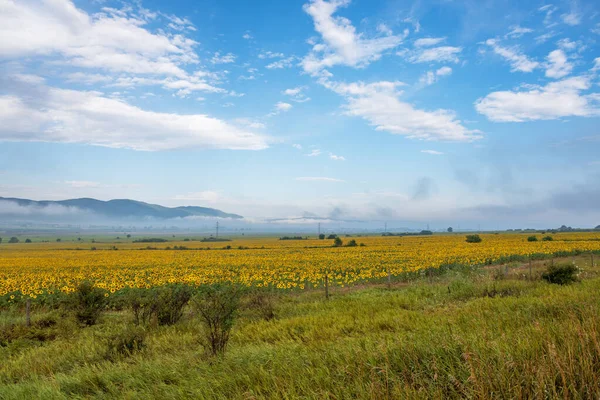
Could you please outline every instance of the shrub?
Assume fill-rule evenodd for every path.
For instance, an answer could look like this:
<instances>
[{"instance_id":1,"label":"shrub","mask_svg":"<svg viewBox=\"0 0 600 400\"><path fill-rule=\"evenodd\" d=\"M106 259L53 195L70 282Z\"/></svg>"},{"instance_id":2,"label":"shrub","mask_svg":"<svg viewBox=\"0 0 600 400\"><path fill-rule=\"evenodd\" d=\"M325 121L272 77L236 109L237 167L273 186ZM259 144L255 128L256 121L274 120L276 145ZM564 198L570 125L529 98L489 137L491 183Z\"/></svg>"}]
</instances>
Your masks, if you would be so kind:
<instances>
[{"instance_id":1,"label":"shrub","mask_svg":"<svg viewBox=\"0 0 600 400\"><path fill-rule=\"evenodd\" d=\"M553 237L551 236L546 236L542 238L542 241L553 241Z\"/></svg>"},{"instance_id":2,"label":"shrub","mask_svg":"<svg viewBox=\"0 0 600 400\"><path fill-rule=\"evenodd\" d=\"M124 330L115 334L113 334L105 338L107 346L107 358L112 359L121 356L128 356L145 348L146 331L138 327L129 327Z\"/></svg>"},{"instance_id":3,"label":"shrub","mask_svg":"<svg viewBox=\"0 0 600 400\"><path fill-rule=\"evenodd\" d=\"M550 283L563 285L572 283L577 281L578 267L569 263L564 264L558 264L549 266L546 272L541 275L543 279Z\"/></svg>"},{"instance_id":4,"label":"shrub","mask_svg":"<svg viewBox=\"0 0 600 400\"><path fill-rule=\"evenodd\" d=\"M324 240L325 238L325 234L319 234L319 238L320 240Z\"/></svg>"},{"instance_id":5,"label":"shrub","mask_svg":"<svg viewBox=\"0 0 600 400\"><path fill-rule=\"evenodd\" d=\"M330 234L328 237L327 235L327 239L333 240L333 239L337 238L337 235L335 234Z\"/></svg>"},{"instance_id":6,"label":"shrub","mask_svg":"<svg viewBox=\"0 0 600 400\"><path fill-rule=\"evenodd\" d=\"M357 242L355 242L357 241L353 239L349 241L346 245L348 247L354 247L358 246Z\"/></svg>"},{"instance_id":7,"label":"shrub","mask_svg":"<svg viewBox=\"0 0 600 400\"><path fill-rule=\"evenodd\" d=\"M25 241L25 243L32 243L31 239L27 238Z\"/></svg>"},{"instance_id":8,"label":"shrub","mask_svg":"<svg viewBox=\"0 0 600 400\"><path fill-rule=\"evenodd\" d=\"M334 240L334 242L333 246L335 247L339 247L343 245L343 241L338 237L337 236Z\"/></svg>"},{"instance_id":9,"label":"shrub","mask_svg":"<svg viewBox=\"0 0 600 400\"><path fill-rule=\"evenodd\" d=\"M75 311L75 315L79 322L85 325L90 326L95 324L105 307L107 302L105 295L105 291L96 287L90 281L82 281L73 296L73 304L72 305Z\"/></svg>"},{"instance_id":10,"label":"shrub","mask_svg":"<svg viewBox=\"0 0 600 400\"><path fill-rule=\"evenodd\" d=\"M527 239L528 242L534 242L538 241L537 237L535 236L529 236Z\"/></svg>"},{"instance_id":11,"label":"shrub","mask_svg":"<svg viewBox=\"0 0 600 400\"><path fill-rule=\"evenodd\" d=\"M474 235L466 235L466 242L469 243L478 243L482 242L482 240L480 236L476 234L472 234Z\"/></svg>"},{"instance_id":12,"label":"shrub","mask_svg":"<svg viewBox=\"0 0 600 400\"><path fill-rule=\"evenodd\" d=\"M147 325L150 323L152 316L156 315L158 300L158 294L156 290L138 289L131 289L126 292L125 299L125 303L130 309L132 311L135 325Z\"/></svg>"},{"instance_id":13,"label":"shrub","mask_svg":"<svg viewBox=\"0 0 600 400\"><path fill-rule=\"evenodd\" d=\"M19 239L16 237L11 237L8 242L9 243L19 243Z\"/></svg>"},{"instance_id":14,"label":"shrub","mask_svg":"<svg viewBox=\"0 0 600 400\"><path fill-rule=\"evenodd\" d=\"M183 284L171 284L156 289L157 291L155 298L156 302L155 309L158 325L172 325L179 321L183 315L184 308L190 300L193 294L193 290L190 286Z\"/></svg>"},{"instance_id":15,"label":"shrub","mask_svg":"<svg viewBox=\"0 0 600 400\"><path fill-rule=\"evenodd\" d=\"M232 285L220 284L204 287L201 291L200 295L194 300L194 305L201 319L205 328L205 336L203 339L203 345L211 355L215 356L224 353L230 337L230 333L234 323L239 306L241 291L238 287Z\"/></svg>"},{"instance_id":16,"label":"shrub","mask_svg":"<svg viewBox=\"0 0 600 400\"><path fill-rule=\"evenodd\" d=\"M274 296L264 290L260 290L256 289L250 293L245 304L245 308L255 314L260 318L269 321L275 317L274 304Z\"/></svg>"}]
</instances>

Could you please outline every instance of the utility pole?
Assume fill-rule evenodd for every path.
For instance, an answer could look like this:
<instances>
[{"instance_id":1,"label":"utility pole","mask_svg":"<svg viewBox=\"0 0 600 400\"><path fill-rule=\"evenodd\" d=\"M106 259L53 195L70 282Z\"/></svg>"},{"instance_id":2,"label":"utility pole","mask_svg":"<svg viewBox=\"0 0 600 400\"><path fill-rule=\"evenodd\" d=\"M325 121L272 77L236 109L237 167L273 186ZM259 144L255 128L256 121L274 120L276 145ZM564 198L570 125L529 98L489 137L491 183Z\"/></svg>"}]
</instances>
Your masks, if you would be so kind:
<instances>
[{"instance_id":1,"label":"utility pole","mask_svg":"<svg viewBox=\"0 0 600 400\"><path fill-rule=\"evenodd\" d=\"M216 225L216 238L218 238L219 230L219 223L217 220Z\"/></svg>"},{"instance_id":2,"label":"utility pole","mask_svg":"<svg viewBox=\"0 0 600 400\"><path fill-rule=\"evenodd\" d=\"M384 233L387 233L387 222L385 222L384 227Z\"/></svg>"},{"instance_id":3,"label":"utility pole","mask_svg":"<svg viewBox=\"0 0 600 400\"><path fill-rule=\"evenodd\" d=\"M321 231L321 224L319 221L318 226L318 234L320 237Z\"/></svg>"}]
</instances>

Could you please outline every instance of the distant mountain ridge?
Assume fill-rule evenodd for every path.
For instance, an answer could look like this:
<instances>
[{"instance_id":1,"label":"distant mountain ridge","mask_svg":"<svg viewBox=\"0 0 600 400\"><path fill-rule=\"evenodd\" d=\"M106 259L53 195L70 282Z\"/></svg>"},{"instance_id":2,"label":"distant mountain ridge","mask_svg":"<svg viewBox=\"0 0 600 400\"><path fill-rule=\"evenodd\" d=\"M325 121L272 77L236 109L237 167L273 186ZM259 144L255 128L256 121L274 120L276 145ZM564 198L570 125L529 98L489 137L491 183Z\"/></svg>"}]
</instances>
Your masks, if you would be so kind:
<instances>
[{"instance_id":1,"label":"distant mountain ridge","mask_svg":"<svg viewBox=\"0 0 600 400\"><path fill-rule=\"evenodd\" d=\"M173 207L173 208L127 199L116 199L107 201L103 201L91 198L82 198L57 201L37 201L26 199L0 197L0 202L7 201L18 204L23 207L32 207L45 208L54 205L66 207L74 207L108 217L119 218L135 217L140 218L148 217L160 219L166 219L192 217L196 216L241 219L244 217L236 214L226 213L217 209L204 207L190 206Z\"/></svg>"}]
</instances>

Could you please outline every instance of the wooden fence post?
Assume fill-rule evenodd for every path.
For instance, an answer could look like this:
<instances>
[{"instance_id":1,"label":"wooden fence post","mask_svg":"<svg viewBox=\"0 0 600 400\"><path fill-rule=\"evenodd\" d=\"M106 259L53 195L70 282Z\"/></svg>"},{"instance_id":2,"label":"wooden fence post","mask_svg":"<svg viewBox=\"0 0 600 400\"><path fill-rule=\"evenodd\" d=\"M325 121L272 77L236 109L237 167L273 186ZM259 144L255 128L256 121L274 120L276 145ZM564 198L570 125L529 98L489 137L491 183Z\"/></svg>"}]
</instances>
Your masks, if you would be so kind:
<instances>
[{"instance_id":1,"label":"wooden fence post","mask_svg":"<svg viewBox=\"0 0 600 400\"><path fill-rule=\"evenodd\" d=\"M529 257L529 280L532 280L532 259L530 254Z\"/></svg>"},{"instance_id":2,"label":"wooden fence post","mask_svg":"<svg viewBox=\"0 0 600 400\"><path fill-rule=\"evenodd\" d=\"M326 300L329 300L329 291L328 276L329 275L325 274L325 294Z\"/></svg>"},{"instance_id":3,"label":"wooden fence post","mask_svg":"<svg viewBox=\"0 0 600 400\"><path fill-rule=\"evenodd\" d=\"M387 270L387 286L388 290L391 290L391 273L389 267Z\"/></svg>"},{"instance_id":4,"label":"wooden fence post","mask_svg":"<svg viewBox=\"0 0 600 400\"><path fill-rule=\"evenodd\" d=\"M29 328L31 325L31 318L30 314L31 308L31 299L29 296L26 301L26 324Z\"/></svg>"}]
</instances>

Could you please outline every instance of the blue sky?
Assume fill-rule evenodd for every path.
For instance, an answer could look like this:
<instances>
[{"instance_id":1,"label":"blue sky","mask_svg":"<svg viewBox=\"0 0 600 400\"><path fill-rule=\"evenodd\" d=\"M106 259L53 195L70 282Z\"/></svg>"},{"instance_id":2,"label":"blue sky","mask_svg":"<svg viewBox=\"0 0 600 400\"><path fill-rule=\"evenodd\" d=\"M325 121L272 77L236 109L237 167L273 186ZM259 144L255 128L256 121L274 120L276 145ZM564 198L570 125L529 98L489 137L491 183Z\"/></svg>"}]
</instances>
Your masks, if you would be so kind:
<instances>
[{"instance_id":1,"label":"blue sky","mask_svg":"<svg viewBox=\"0 0 600 400\"><path fill-rule=\"evenodd\" d=\"M303 218L310 224L313 217L397 222L409 226L457 224L488 227L579 225L600 225L600 7L595 1L347 1L136 1L0 0L0 196L51 200L78 197L129 198L171 206L202 205L242 214L250 220Z\"/></svg>"}]
</instances>

